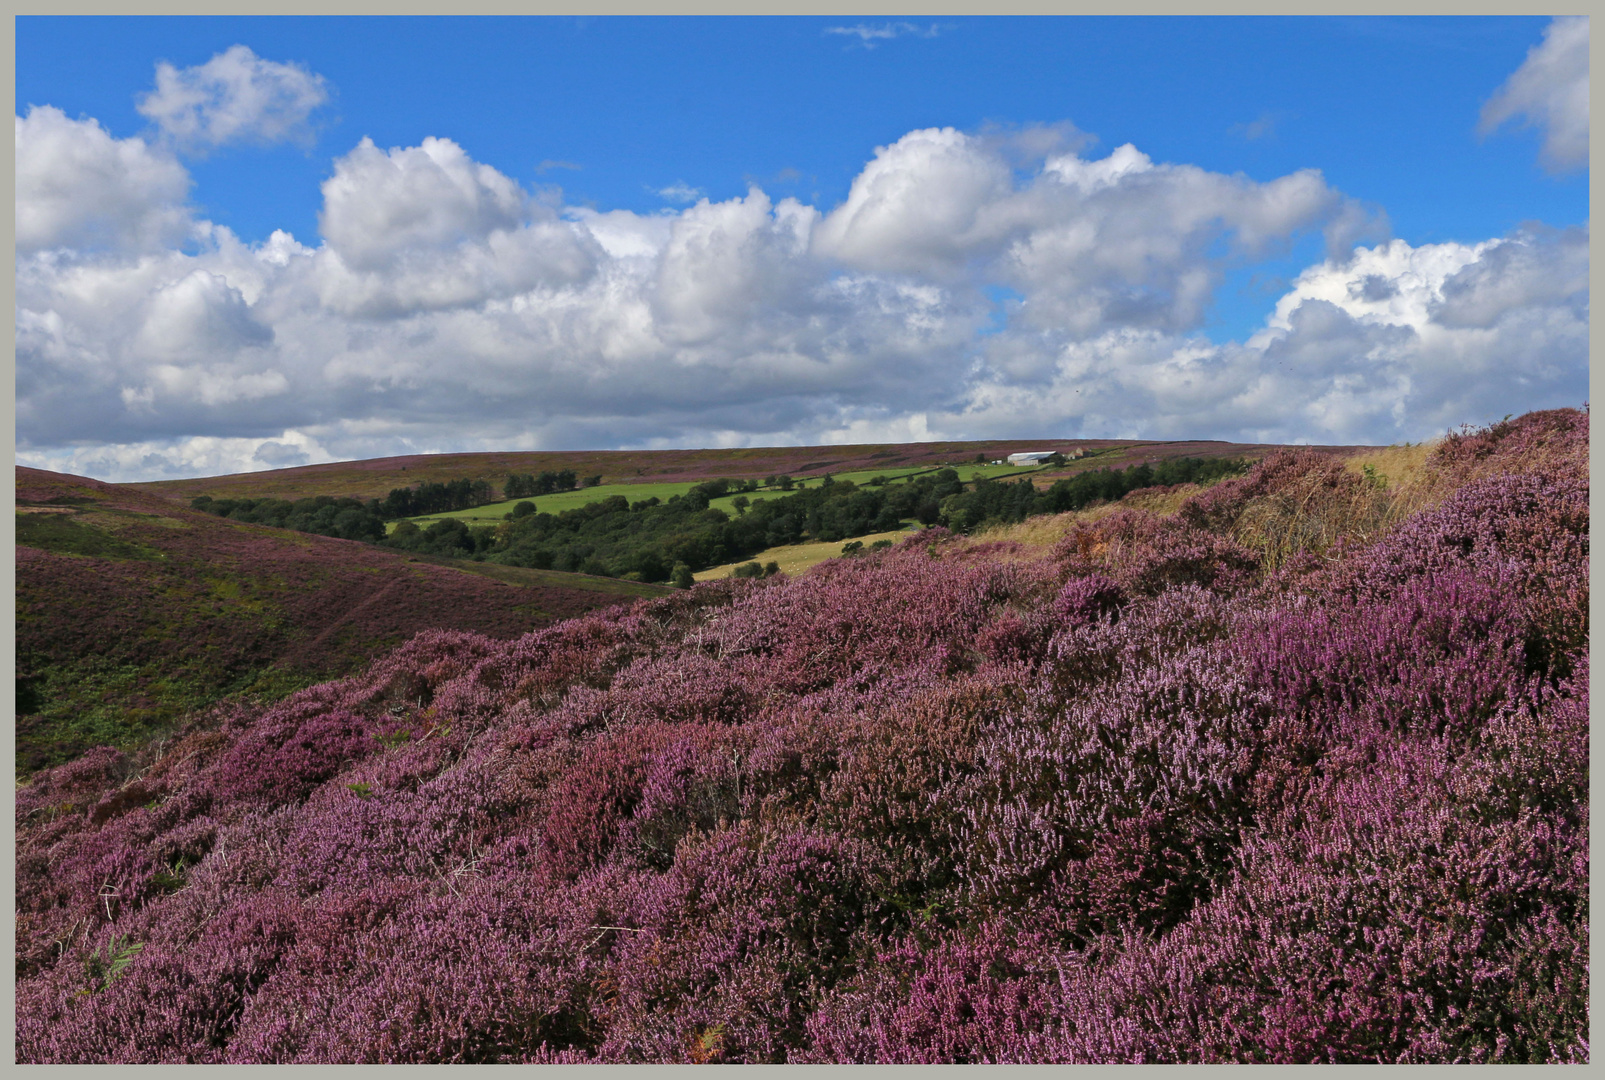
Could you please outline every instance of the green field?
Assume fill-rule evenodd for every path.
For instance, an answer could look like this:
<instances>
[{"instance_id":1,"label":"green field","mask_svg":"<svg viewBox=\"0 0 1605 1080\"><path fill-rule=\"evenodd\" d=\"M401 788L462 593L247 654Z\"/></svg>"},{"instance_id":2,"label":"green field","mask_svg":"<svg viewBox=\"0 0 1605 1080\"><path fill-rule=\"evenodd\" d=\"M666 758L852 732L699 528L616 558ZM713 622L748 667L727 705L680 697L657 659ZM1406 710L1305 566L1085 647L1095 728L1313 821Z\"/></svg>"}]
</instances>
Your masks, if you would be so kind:
<instances>
[{"instance_id":1,"label":"green field","mask_svg":"<svg viewBox=\"0 0 1605 1080\"><path fill-rule=\"evenodd\" d=\"M792 575L799 575L817 564L842 555L844 541L832 541L773 547L752 558L707 569L694 574L694 580L700 582L730 577L738 566L755 561L761 564L776 562L782 572ZM920 527L906 522L900 530L871 534L854 538L866 548L879 540L890 540L896 543L905 539Z\"/></svg>"},{"instance_id":2,"label":"green field","mask_svg":"<svg viewBox=\"0 0 1605 1080\"><path fill-rule=\"evenodd\" d=\"M471 525L499 525L520 501L534 501L538 512L558 514L615 496L622 496L632 503L654 497L666 502L670 497L684 494L700 482L610 484L524 499L507 500L470 509L408 519L422 527L444 518L461 519ZM892 482L935 471L944 466L926 466L831 474L835 480L862 484L876 477L885 477ZM981 475L991 479L1020 476L1042 471L1040 467L997 466L968 464L952 466L966 483ZM790 494L775 487L745 493L748 500L783 497ZM732 514L736 513L733 503L736 494L711 500L710 506ZM795 478L814 486L823 478L821 474ZM393 532L398 522L387 523L387 532Z\"/></svg>"}]
</instances>

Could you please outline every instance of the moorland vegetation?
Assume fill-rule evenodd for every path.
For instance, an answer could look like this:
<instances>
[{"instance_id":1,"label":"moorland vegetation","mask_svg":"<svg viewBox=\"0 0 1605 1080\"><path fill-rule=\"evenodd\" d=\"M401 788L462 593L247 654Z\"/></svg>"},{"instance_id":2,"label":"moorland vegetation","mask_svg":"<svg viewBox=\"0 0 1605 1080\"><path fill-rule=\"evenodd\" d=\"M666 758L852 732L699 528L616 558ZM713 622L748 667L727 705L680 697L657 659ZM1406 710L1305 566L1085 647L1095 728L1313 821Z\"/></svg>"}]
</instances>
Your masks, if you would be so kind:
<instances>
[{"instance_id":1,"label":"moorland vegetation","mask_svg":"<svg viewBox=\"0 0 1605 1080\"><path fill-rule=\"evenodd\" d=\"M17 469L16 640L17 769L22 773L65 761L101 743L131 749L229 694L267 702L312 683L353 671L421 629L448 627L511 638L564 617L662 591L635 583L420 559L367 544L304 536L194 512L127 486L21 468ZM349 509L332 500L322 508L337 528Z\"/></svg>"},{"instance_id":2,"label":"moorland vegetation","mask_svg":"<svg viewBox=\"0 0 1605 1080\"><path fill-rule=\"evenodd\" d=\"M507 641L457 629L425 631L355 674L263 707L232 701L136 756L102 748L37 775L17 793L16 1059L29 1062L1547 1062L1588 1060L1588 413L1558 409L1451 435L1405 476L1347 468L1333 456L1286 449L1157 513L1125 502L967 537L941 527L792 576L732 578L573 618Z\"/></svg>"}]
</instances>

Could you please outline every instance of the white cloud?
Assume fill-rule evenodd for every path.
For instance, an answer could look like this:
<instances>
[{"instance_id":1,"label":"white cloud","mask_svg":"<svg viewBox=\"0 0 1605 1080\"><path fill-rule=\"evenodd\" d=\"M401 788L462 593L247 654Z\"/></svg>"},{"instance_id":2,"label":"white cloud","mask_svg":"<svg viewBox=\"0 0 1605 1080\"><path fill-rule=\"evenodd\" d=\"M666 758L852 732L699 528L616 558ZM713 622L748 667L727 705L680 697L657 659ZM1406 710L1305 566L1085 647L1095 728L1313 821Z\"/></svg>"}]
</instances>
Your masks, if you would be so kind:
<instances>
[{"instance_id":1,"label":"white cloud","mask_svg":"<svg viewBox=\"0 0 1605 1080\"><path fill-rule=\"evenodd\" d=\"M851 26L827 27L824 33L856 38L855 44L867 49L873 49L881 42L904 36L927 38L937 37L943 28L936 23L922 29L916 24L905 22L890 22L877 26L862 23Z\"/></svg>"},{"instance_id":2,"label":"white cloud","mask_svg":"<svg viewBox=\"0 0 1605 1080\"><path fill-rule=\"evenodd\" d=\"M310 114L329 99L326 80L298 65L274 62L257 57L247 46L235 45L201 65L179 69L164 61L156 66L156 88L139 99L137 110L155 124L164 137L185 148L197 150L233 143L311 142Z\"/></svg>"},{"instance_id":3,"label":"white cloud","mask_svg":"<svg viewBox=\"0 0 1605 1080\"><path fill-rule=\"evenodd\" d=\"M985 140L949 128L911 132L892 146L882 147L853 183L846 201L824 218L814 238L815 252L863 271L921 276L954 284L979 278L1010 286L1028 298L1019 315L1025 323L1094 335L1111 323L1183 330L1200 324L1226 267L1213 253L1223 246L1241 259L1265 254L1303 232L1323 228L1348 236L1363 226L1364 212L1309 169L1263 184L1190 166L1157 165L1129 143L1094 161L1069 152L1048 157L1036 175L1019 185L1002 152Z\"/></svg>"},{"instance_id":4,"label":"white cloud","mask_svg":"<svg viewBox=\"0 0 1605 1080\"><path fill-rule=\"evenodd\" d=\"M516 181L472 159L451 140L428 138L419 146L381 151L366 137L352 152L336 160L334 174L322 186L325 203L319 219L328 257L317 261L315 272L320 298L327 307L361 317L400 317L416 311L462 307L516 295L541 286L573 282L591 274L598 253L594 243L559 218L553 210L530 199Z\"/></svg>"},{"instance_id":5,"label":"white cloud","mask_svg":"<svg viewBox=\"0 0 1605 1080\"><path fill-rule=\"evenodd\" d=\"M956 274L973 254L987 254L1004 240L1014 222L1011 171L999 155L989 153L972 137L951 128L913 131L891 146L876 148L875 157L852 183L847 200L823 219L816 245L820 252L862 269L884 272Z\"/></svg>"},{"instance_id":6,"label":"white cloud","mask_svg":"<svg viewBox=\"0 0 1605 1080\"><path fill-rule=\"evenodd\" d=\"M232 287L225 278L204 270L196 270L182 279L158 287L150 297L142 327L136 335L136 347L146 357L168 361L190 362L229 357L248 347L264 347L273 341L273 331L256 320L239 289Z\"/></svg>"},{"instance_id":7,"label":"white cloud","mask_svg":"<svg viewBox=\"0 0 1605 1080\"><path fill-rule=\"evenodd\" d=\"M428 138L418 147L381 150L365 136L355 149L335 162L334 174L322 184L324 207L319 220L320 229L332 250L354 269L379 269L405 251L451 248L466 240L484 240L494 232L515 229L526 214L527 198L516 182L491 167L472 161L460 146L448 139Z\"/></svg>"},{"instance_id":8,"label":"white cloud","mask_svg":"<svg viewBox=\"0 0 1605 1080\"><path fill-rule=\"evenodd\" d=\"M173 479L258 471L339 460L302 433L288 430L275 438L233 438L204 436L79 447L68 447L18 454L17 463L58 472L107 478L116 481Z\"/></svg>"},{"instance_id":9,"label":"white cloud","mask_svg":"<svg viewBox=\"0 0 1605 1080\"><path fill-rule=\"evenodd\" d=\"M1559 172L1588 166L1589 90L1589 22L1587 16L1558 17L1546 28L1543 42L1530 50L1526 59L1483 107L1479 129L1485 134L1520 116L1525 126L1538 126L1545 136L1540 158L1548 170Z\"/></svg>"},{"instance_id":10,"label":"white cloud","mask_svg":"<svg viewBox=\"0 0 1605 1080\"><path fill-rule=\"evenodd\" d=\"M52 248L143 250L159 249L182 241L190 229L190 215L184 206L191 180L185 168L168 154L136 138L116 140L93 119L73 120L52 106L30 107L27 116L15 118L16 186L16 247L19 255Z\"/></svg>"},{"instance_id":11,"label":"white cloud","mask_svg":"<svg viewBox=\"0 0 1605 1080\"><path fill-rule=\"evenodd\" d=\"M673 184L657 190L657 194L669 202L682 204L693 203L706 196L703 189L691 186L682 181L678 181Z\"/></svg>"},{"instance_id":12,"label":"white cloud","mask_svg":"<svg viewBox=\"0 0 1605 1080\"><path fill-rule=\"evenodd\" d=\"M1397 240L1319 264L1302 273L1261 332L1244 342L1220 345L1155 329L1124 328L1061 344L1054 356L1029 371L996 358L973 384L965 409L929 418L933 430L994 438L1015 431L1061 430L1078 437L1206 438L1285 442L1369 443L1418 440L1457 425L1535 408L1582 404L1588 395L1587 233L1579 230L1526 232L1476 245L1410 245Z\"/></svg>"},{"instance_id":13,"label":"white cloud","mask_svg":"<svg viewBox=\"0 0 1605 1080\"><path fill-rule=\"evenodd\" d=\"M189 225L190 248L18 251L18 460L117 480L275 467L284 463L458 450L588 446L696 446L1037 435L1391 442L1526 408L1578 403L1586 397L1587 233L1536 228L1481 244L1340 246L1298 278L1259 335L1218 346L1197 336L1226 265L1282 249L1301 233L1351 229L1364 213L1312 171L1262 182L1154 161L1129 145L1097 159L1064 149L1069 139L1017 139L944 130L913 131L868 161L843 203L828 212L752 188L742 197L649 214L549 205L445 138L383 151L366 140L336 162L324 189L321 244L304 243L282 231L254 246L205 221ZM57 118L72 135L141 161L138 141L120 150L96 125Z\"/></svg>"}]
</instances>

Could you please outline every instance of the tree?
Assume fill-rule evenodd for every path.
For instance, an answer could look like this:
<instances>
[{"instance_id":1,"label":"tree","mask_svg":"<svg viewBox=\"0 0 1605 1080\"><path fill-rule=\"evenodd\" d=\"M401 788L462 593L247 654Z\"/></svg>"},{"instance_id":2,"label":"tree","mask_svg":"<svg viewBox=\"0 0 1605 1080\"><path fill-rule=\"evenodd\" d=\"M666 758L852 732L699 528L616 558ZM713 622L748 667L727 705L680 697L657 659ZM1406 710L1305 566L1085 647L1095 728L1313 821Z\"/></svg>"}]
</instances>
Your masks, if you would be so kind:
<instances>
[{"instance_id":1,"label":"tree","mask_svg":"<svg viewBox=\"0 0 1605 1080\"><path fill-rule=\"evenodd\" d=\"M744 495L738 495L732 501L732 505L737 511L738 515L744 515L751 501Z\"/></svg>"},{"instance_id":2,"label":"tree","mask_svg":"<svg viewBox=\"0 0 1605 1080\"><path fill-rule=\"evenodd\" d=\"M675 587L681 589L690 589L695 582L690 567L683 562L677 562L670 574L670 583Z\"/></svg>"}]
</instances>

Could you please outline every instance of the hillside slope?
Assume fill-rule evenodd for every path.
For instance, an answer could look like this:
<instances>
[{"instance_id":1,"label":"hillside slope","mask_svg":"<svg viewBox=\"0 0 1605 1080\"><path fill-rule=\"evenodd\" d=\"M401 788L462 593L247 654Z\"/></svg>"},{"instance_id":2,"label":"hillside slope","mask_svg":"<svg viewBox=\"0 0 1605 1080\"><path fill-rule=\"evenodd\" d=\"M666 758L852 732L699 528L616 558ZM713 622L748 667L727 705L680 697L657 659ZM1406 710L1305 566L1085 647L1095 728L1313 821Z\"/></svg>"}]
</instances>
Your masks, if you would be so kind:
<instances>
[{"instance_id":1,"label":"hillside slope","mask_svg":"<svg viewBox=\"0 0 1605 1080\"><path fill-rule=\"evenodd\" d=\"M1560 409L1449 437L1430 454L1401 519L1398 492L1323 455L1287 450L1158 514L1128 506L1072 522L1052 546L926 531L887 551L824 563L800 577L722 581L573 619L509 641L463 632L425 632L351 678L306 689L269 708L222 708L165 748L138 758L100 749L41 775L17 796L16 1052L18 1061L317 1062L1492 1062L1588 1060L1588 414Z\"/></svg>"},{"instance_id":2,"label":"hillside slope","mask_svg":"<svg viewBox=\"0 0 1605 1080\"><path fill-rule=\"evenodd\" d=\"M17 575L18 763L24 770L64 760L99 742L128 747L226 693L245 692L271 699L319 679L345 674L424 628L449 628L506 638L594 608L664 591L650 586L501 567L503 581L357 543L225 521L124 486L25 468L17 468Z\"/></svg>"}]
</instances>

